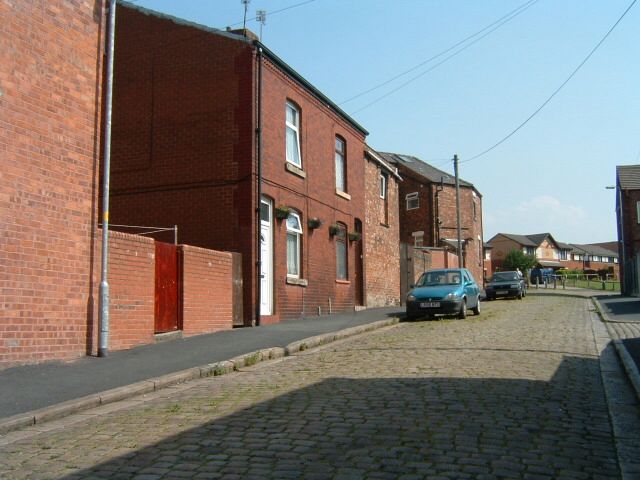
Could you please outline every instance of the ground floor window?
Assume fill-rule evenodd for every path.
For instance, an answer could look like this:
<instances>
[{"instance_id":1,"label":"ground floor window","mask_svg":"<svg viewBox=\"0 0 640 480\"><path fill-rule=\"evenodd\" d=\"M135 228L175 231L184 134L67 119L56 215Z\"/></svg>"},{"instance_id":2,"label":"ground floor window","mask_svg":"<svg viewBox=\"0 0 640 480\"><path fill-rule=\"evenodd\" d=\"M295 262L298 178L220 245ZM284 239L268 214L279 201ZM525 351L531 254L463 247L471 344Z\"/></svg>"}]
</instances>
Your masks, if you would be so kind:
<instances>
[{"instance_id":1,"label":"ground floor window","mask_svg":"<svg viewBox=\"0 0 640 480\"><path fill-rule=\"evenodd\" d=\"M300 278L301 268L301 246L302 226L300 216L296 213L291 212L288 216L286 225L287 229L287 275L296 278Z\"/></svg>"},{"instance_id":2,"label":"ground floor window","mask_svg":"<svg viewBox=\"0 0 640 480\"><path fill-rule=\"evenodd\" d=\"M348 280L348 268L346 232L346 226L342 224L338 224L338 229L335 236L336 250L336 278L340 280Z\"/></svg>"}]
</instances>

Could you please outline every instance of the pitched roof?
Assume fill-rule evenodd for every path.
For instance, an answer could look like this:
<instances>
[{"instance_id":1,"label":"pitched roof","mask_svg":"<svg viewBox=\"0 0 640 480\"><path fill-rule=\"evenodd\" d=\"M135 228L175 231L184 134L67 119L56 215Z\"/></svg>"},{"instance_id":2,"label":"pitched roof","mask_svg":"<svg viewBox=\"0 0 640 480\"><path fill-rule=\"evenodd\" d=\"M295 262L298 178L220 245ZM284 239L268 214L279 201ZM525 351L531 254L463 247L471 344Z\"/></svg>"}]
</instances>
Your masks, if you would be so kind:
<instances>
[{"instance_id":1,"label":"pitched roof","mask_svg":"<svg viewBox=\"0 0 640 480\"><path fill-rule=\"evenodd\" d=\"M544 233L524 235L513 234L503 233L498 233L488 242L491 242L496 236L501 235L514 241L524 246L535 247L540 246L545 239L549 238L561 249L567 250L571 250L573 247L569 244L564 243L556 241L553 236L549 233Z\"/></svg>"},{"instance_id":2,"label":"pitched roof","mask_svg":"<svg viewBox=\"0 0 640 480\"><path fill-rule=\"evenodd\" d=\"M596 244L571 244L575 252L582 253L586 253L590 255L602 256L609 257L617 257L619 256L617 251L613 251Z\"/></svg>"},{"instance_id":3,"label":"pitched roof","mask_svg":"<svg viewBox=\"0 0 640 480\"><path fill-rule=\"evenodd\" d=\"M640 189L640 165L621 165L623 166L616 166L617 182L621 190L635 190Z\"/></svg>"},{"instance_id":4,"label":"pitched roof","mask_svg":"<svg viewBox=\"0 0 640 480\"><path fill-rule=\"evenodd\" d=\"M117 0L118 5L132 9L147 15L170 21L176 24L194 28L206 32L226 37L226 38L254 45L260 52L292 78L309 91L315 97L366 136L369 132L307 80L258 40L253 40L241 35L232 33L179 18L139 6L124 0Z\"/></svg>"},{"instance_id":5,"label":"pitched roof","mask_svg":"<svg viewBox=\"0 0 640 480\"><path fill-rule=\"evenodd\" d=\"M401 176L398 173L397 167L393 166L382 157L379 152L376 151L368 145L365 145L365 156L367 156L373 160L399 180L402 180Z\"/></svg>"},{"instance_id":6,"label":"pitched roof","mask_svg":"<svg viewBox=\"0 0 640 480\"><path fill-rule=\"evenodd\" d=\"M378 152L382 157L390 163L403 167L408 170L423 177L433 183L442 183L449 185L455 185L455 176L436 168L416 157L408 155L386 152ZM459 178L459 186L471 187L475 189L474 185Z\"/></svg>"}]
</instances>

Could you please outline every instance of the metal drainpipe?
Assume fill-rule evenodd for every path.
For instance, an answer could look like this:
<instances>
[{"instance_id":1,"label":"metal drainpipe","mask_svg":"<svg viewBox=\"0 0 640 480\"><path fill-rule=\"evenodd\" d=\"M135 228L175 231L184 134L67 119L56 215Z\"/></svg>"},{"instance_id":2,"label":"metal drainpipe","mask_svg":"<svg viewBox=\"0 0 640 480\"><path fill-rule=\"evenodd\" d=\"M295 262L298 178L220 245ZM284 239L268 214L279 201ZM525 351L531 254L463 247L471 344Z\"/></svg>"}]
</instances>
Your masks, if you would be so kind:
<instances>
[{"instance_id":1,"label":"metal drainpipe","mask_svg":"<svg viewBox=\"0 0 640 480\"><path fill-rule=\"evenodd\" d=\"M262 48L257 44L258 77L257 82L257 125L256 132L257 182L256 235L256 284L255 325L260 327L261 321L261 266L262 262L261 253L261 201L262 191L261 187L262 179L261 124L261 119L262 111L261 107L262 89Z\"/></svg>"},{"instance_id":2,"label":"metal drainpipe","mask_svg":"<svg viewBox=\"0 0 640 480\"><path fill-rule=\"evenodd\" d=\"M98 357L106 357L108 353L109 327L109 308L110 304L108 279L109 235L109 200L110 166L111 131L112 111L113 73L116 11L116 0L110 0L109 7L109 18L107 60L107 86L105 102L104 164L103 181L103 200L102 207L103 211L102 232L102 257L101 280L99 291L100 314L99 321L100 327L98 353Z\"/></svg>"}]
</instances>

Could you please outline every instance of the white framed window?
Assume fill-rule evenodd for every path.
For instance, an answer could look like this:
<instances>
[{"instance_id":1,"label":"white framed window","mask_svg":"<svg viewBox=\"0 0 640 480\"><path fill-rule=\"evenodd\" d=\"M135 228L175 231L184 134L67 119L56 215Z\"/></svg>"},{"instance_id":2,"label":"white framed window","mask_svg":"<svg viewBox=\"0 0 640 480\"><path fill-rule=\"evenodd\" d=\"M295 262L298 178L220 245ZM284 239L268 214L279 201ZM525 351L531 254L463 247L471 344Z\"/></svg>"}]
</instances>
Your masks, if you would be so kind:
<instances>
[{"instance_id":1,"label":"white framed window","mask_svg":"<svg viewBox=\"0 0 640 480\"><path fill-rule=\"evenodd\" d=\"M300 217L297 213L290 212L286 220L287 238L287 276L295 278L300 278L301 268L301 249L302 225Z\"/></svg>"},{"instance_id":2,"label":"white framed window","mask_svg":"<svg viewBox=\"0 0 640 480\"><path fill-rule=\"evenodd\" d=\"M286 161L294 165L299 168L302 168L300 148L300 111L298 107L290 102L286 102Z\"/></svg>"},{"instance_id":3,"label":"white framed window","mask_svg":"<svg viewBox=\"0 0 640 480\"><path fill-rule=\"evenodd\" d=\"M387 198L388 178L388 177L384 172L380 172L380 198L385 199Z\"/></svg>"},{"instance_id":4,"label":"white framed window","mask_svg":"<svg viewBox=\"0 0 640 480\"><path fill-rule=\"evenodd\" d=\"M336 252L336 278L339 280L348 280L348 257L346 227L344 224L338 223L338 230L335 236Z\"/></svg>"},{"instance_id":5,"label":"white framed window","mask_svg":"<svg viewBox=\"0 0 640 480\"><path fill-rule=\"evenodd\" d=\"M406 195L406 210L411 210L420 208L419 207L419 194L418 192L414 192Z\"/></svg>"},{"instance_id":6,"label":"white framed window","mask_svg":"<svg viewBox=\"0 0 640 480\"><path fill-rule=\"evenodd\" d=\"M336 189L342 192L347 192L346 171L346 145L344 140L340 137L336 136L335 139L335 163L336 185Z\"/></svg>"}]
</instances>

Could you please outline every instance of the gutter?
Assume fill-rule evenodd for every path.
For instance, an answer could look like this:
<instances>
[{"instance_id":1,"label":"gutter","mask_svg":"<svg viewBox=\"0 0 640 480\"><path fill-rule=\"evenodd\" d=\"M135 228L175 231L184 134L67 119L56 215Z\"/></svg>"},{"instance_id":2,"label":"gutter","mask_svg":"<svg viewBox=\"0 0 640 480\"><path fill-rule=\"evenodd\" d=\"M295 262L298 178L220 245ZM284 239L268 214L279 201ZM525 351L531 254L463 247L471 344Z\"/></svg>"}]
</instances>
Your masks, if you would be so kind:
<instances>
[{"instance_id":1,"label":"gutter","mask_svg":"<svg viewBox=\"0 0 640 480\"><path fill-rule=\"evenodd\" d=\"M258 63L257 92L257 116L256 121L257 123L255 132L256 138L257 185L256 214L256 292L255 315L255 326L260 326L261 320L261 268L262 264L261 249L261 204L262 190L261 186L262 182L262 150L261 146L262 138L261 132L262 122L262 48L256 44L256 58Z\"/></svg>"}]
</instances>

